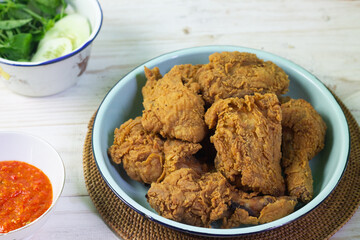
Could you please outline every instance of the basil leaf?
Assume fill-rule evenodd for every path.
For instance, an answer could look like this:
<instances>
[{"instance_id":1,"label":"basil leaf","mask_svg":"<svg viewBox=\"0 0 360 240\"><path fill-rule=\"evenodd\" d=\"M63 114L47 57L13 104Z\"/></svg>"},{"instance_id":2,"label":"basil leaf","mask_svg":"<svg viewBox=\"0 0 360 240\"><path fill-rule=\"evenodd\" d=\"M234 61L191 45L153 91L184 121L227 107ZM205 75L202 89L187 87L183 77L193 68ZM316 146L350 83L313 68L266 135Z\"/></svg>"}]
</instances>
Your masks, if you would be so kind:
<instances>
[{"instance_id":1,"label":"basil leaf","mask_svg":"<svg viewBox=\"0 0 360 240\"><path fill-rule=\"evenodd\" d=\"M15 35L11 38L7 44L4 44L6 47L3 46L0 50L0 55L10 60L19 61L29 61L30 59L30 53L32 49L32 36L33 35L29 34L20 33L20 34Z\"/></svg>"},{"instance_id":2,"label":"basil leaf","mask_svg":"<svg viewBox=\"0 0 360 240\"><path fill-rule=\"evenodd\" d=\"M36 3L37 1L37 3L47 7L48 8L55 9L55 10L60 6L61 2L61 0L35 0Z\"/></svg>"},{"instance_id":3,"label":"basil leaf","mask_svg":"<svg viewBox=\"0 0 360 240\"><path fill-rule=\"evenodd\" d=\"M35 11L43 16L48 17L54 17L57 13L57 9L60 5L61 4L61 0L30 0L29 3L32 8L34 8Z\"/></svg>"},{"instance_id":4,"label":"basil leaf","mask_svg":"<svg viewBox=\"0 0 360 240\"><path fill-rule=\"evenodd\" d=\"M25 19L11 20L4 20L0 21L0 29L3 30L8 30L20 27L28 23L32 20L30 17L29 19Z\"/></svg>"},{"instance_id":5,"label":"basil leaf","mask_svg":"<svg viewBox=\"0 0 360 240\"><path fill-rule=\"evenodd\" d=\"M7 14L9 19L27 19L32 18L30 14L26 13L23 9L19 8L12 8L8 10Z\"/></svg>"}]
</instances>

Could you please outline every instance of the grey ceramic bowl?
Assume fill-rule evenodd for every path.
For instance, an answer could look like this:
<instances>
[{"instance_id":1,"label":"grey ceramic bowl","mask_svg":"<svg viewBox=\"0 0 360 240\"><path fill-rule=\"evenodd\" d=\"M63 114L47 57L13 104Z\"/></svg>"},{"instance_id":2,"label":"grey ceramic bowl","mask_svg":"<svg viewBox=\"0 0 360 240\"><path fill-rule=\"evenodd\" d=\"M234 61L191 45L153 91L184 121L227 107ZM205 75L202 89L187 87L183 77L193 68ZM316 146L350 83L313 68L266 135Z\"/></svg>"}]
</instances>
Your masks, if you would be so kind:
<instances>
[{"instance_id":1,"label":"grey ceramic bowl","mask_svg":"<svg viewBox=\"0 0 360 240\"><path fill-rule=\"evenodd\" d=\"M349 132L346 119L340 107L328 89L314 76L307 71L292 62L278 56L263 51L241 47L231 46L206 46L181 50L162 55L139 66L122 78L108 93L99 107L93 126L93 149L95 160L100 171L107 184L120 199L133 209L151 220L180 231L207 236L236 236L270 230L291 222L308 213L319 205L334 189L341 178L346 166L349 152ZM141 184L130 179L123 170L112 165L107 154L107 149L112 145L114 129L118 127L127 120L141 115L143 107L141 89L146 81L143 70L145 65L149 68L158 67L163 75L175 65L182 64L202 64L208 62L208 57L212 52L235 51L255 53L259 58L272 61L283 69L290 77L290 89L288 95L294 98L302 98L310 102L321 115L327 124L327 128L325 148L310 162L314 180L314 199L307 204L299 207L291 214L278 220L265 224L228 229L206 228L192 226L173 221L160 216L147 203L145 196L148 188Z\"/></svg>"}]
</instances>

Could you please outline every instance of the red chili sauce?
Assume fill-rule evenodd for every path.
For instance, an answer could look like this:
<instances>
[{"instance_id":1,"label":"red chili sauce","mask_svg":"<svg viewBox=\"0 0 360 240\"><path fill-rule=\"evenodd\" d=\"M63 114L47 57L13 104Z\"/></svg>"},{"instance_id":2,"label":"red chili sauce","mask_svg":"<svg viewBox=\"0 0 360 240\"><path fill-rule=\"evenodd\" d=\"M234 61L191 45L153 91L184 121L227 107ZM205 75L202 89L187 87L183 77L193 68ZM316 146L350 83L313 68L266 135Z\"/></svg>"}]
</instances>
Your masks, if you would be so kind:
<instances>
[{"instance_id":1,"label":"red chili sauce","mask_svg":"<svg viewBox=\"0 0 360 240\"><path fill-rule=\"evenodd\" d=\"M6 233L21 227L33 221L43 214L50 206L52 202L52 186L47 176L39 169L27 163L18 161L0 161L0 233Z\"/></svg>"}]
</instances>

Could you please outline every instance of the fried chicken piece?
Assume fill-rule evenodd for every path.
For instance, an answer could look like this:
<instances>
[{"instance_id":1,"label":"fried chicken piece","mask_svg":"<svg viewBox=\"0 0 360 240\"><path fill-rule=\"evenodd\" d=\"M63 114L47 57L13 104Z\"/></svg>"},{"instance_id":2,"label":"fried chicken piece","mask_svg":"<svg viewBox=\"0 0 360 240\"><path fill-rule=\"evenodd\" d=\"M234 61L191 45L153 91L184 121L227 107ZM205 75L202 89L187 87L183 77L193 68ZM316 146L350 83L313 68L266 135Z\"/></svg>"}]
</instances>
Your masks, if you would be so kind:
<instances>
[{"instance_id":1,"label":"fried chicken piece","mask_svg":"<svg viewBox=\"0 0 360 240\"><path fill-rule=\"evenodd\" d=\"M264 61L258 58L255 54L235 51L236 52L229 52L215 53L209 56L210 63L203 66L197 73L197 79L201 87L203 97L208 104L211 104L218 99L223 99L231 97L239 97L239 98L256 93L274 93L278 95L286 93L288 91L289 81L288 77L282 69L270 61Z\"/></svg>"},{"instance_id":2,"label":"fried chicken piece","mask_svg":"<svg viewBox=\"0 0 360 240\"><path fill-rule=\"evenodd\" d=\"M150 206L156 210L163 217L180 222L192 225L204 227L209 227L212 222L223 218L229 215L229 209L231 197L237 190L227 181L223 175L218 172L206 173L202 175L191 169L185 167L171 173L160 183L152 183L150 188L146 196ZM247 193L237 192L246 198Z\"/></svg>"},{"instance_id":3,"label":"fried chicken piece","mask_svg":"<svg viewBox=\"0 0 360 240\"><path fill-rule=\"evenodd\" d=\"M204 120L204 102L200 95L196 94L199 90L199 86L193 79L194 74L200 66L189 65L179 65L175 66L166 74L162 77L157 67L151 70L145 67L145 74L147 78L147 82L142 91L144 100L143 102L144 108L142 120L142 124L147 131L158 133L165 138L174 138L195 143L199 142L206 136L206 128Z\"/></svg>"},{"instance_id":4,"label":"fried chicken piece","mask_svg":"<svg viewBox=\"0 0 360 240\"><path fill-rule=\"evenodd\" d=\"M158 182L162 180L165 176L174 171L181 168L191 168L199 173L203 173L207 171L207 165L202 163L196 159L193 155L197 153L201 148L201 144L186 142L179 140L162 140L157 134L147 132L142 126L141 121L141 117L138 117L133 120L131 119L121 125L119 129L115 129L114 143L109 149L109 154L114 163L118 164L122 164L129 177L140 182L147 183Z\"/></svg>"},{"instance_id":5,"label":"fried chicken piece","mask_svg":"<svg viewBox=\"0 0 360 240\"><path fill-rule=\"evenodd\" d=\"M242 98L235 98L221 99L215 102L208 110L205 115L205 120L210 129L216 127L215 134L210 137L217 151L217 155L215 161L215 167L232 183L244 190L249 190L277 196L283 195L285 190L285 186L281 171L281 108L276 94L265 94L263 95L255 93L255 95Z\"/></svg>"},{"instance_id":6,"label":"fried chicken piece","mask_svg":"<svg viewBox=\"0 0 360 240\"><path fill-rule=\"evenodd\" d=\"M251 224L249 225L261 224L273 221L279 219L288 215L293 212L295 207L297 203L297 199L295 197L283 196L279 197L267 196L258 196L248 199L241 199L234 201L232 205L235 209L233 213L229 218L224 218L222 226L224 228L228 228L237 227L244 224Z\"/></svg>"},{"instance_id":7,"label":"fried chicken piece","mask_svg":"<svg viewBox=\"0 0 360 240\"><path fill-rule=\"evenodd\" d=\"M160 182L164 177L177 170L181 168L191 168L196 172L200 174L204 173L209 170L206 164L201 162L192 155L196 154L201 148L201 145L197 143L192 143L179 140L166 140L164 146L164 150L165 160L163 168L163 172L161 176L157 182Z\"/></svg>"},{"instance_id":8,"label":"fried chicken piece","mask_svg":"<svg viewBox=\"0 0 360 240\"><path fill-rule=\"evenodd\" d=\"M302 99L291 99L281 105L282 113L282 155L283 153L282 164L286 177L286 184L290 195L295 196L305 203L311 200L313 196L313 181L309 161L310 160L323 149L324 145L326 129L327 128L325 123L318 112L306 101Z\"/></svg>"},{"instance_id":9,"label":"fried chicken piece","mask_svg":"<svg viewBox=\"0 0 360 240\"><path fill-rule=\"evenodd\" d=\"M141 121L141 117L136 117L135 119L131 119L127 121L114 131L114 140L113 144L108 151L111 158L114 163L118 164L122 163L125 170L131 179L150 184L155 181L161 176L163 171L164 157L163 151L164 143L162 139L157 134L146 132L142 126Z\"/></svg>"},{"instance_id":10,"label":"fried chicken piece","mask_svg":"<svg viewBox=\"0 0 360 240\"><path fill-rule=\"evenodd\" d=\"M228 228L238 226L242 224L257 224L272 221L287 215L293 211L296 204L296 198L289 197L257 196L257 193L247 193L237 189L227 181L225 177L219 172L208 172L202 175L192 169L182 168L166 176L162 183L153 183L146 196L150 206L156 210L160 215L169 219L192 225L204 227L210 227L211 223L219 220L223 221L222 227Z\"/></svg>"}]
</instances>

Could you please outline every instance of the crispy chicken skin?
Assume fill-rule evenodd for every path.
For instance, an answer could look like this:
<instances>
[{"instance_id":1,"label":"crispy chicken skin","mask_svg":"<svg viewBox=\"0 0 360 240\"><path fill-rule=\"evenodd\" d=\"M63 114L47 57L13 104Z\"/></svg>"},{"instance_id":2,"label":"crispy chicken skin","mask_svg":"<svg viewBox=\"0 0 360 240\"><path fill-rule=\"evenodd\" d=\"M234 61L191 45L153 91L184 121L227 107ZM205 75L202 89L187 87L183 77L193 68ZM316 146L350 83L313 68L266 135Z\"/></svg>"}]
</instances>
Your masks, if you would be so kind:
<instances>
[{"instance_id":1,"label":"crispy chicken skin","mask_svg":"<svg viewBox=\"0 0 360 240\"><path fill-rule=\"evenodd\" d=\"M283 119L282 124L283 129L282 132L282 164L286 177L288 192L291 196L295 196L305 203L311 200L313 196L313 182L311 170L308 162L317 154L321 151L324 146L326 128L327 128L325 123L317 111L306 101L302 99L291 99L281 105Z\"/></svg>"},{"instance_id":2,"label":"crispy chicken skin","mask_svg":"<svg viewBox=\"0 0 360 240\"><path fill-rule=\"evenodd\" d=\"M264 61L260 59L254 54L234 51L236 52L229 52L215 53L209 56L210 62L197 71L197 79L201 87L203 97L208 104L212 104L216 99L223 99L231 97L239 97L239 98L256 93L274 93L278 95L286 93L288 91L289 81L288 77L282 69L270 61Z\"/></svg>"},{"instance_id":3,"label":"crispy chicken skin","mask_svg":"<svg viewBox=\"0 0 360 240\"><path fill-rule=\"evenodd\" d=\"M157 133L166 138L174 138L195 143L202 141L206 134L206 128L204 120L204 102L200 95L196 94L199 90L199 86L193 78L196 71L200 66L194 66L189 64L175 66L166 74L162 78L157 67L151 70L145 67L145 74L147 78L147 82L142 91L144 100L143 102L144 108L142 120L143 127L148 131Z\"/></svg>"},{"instance_id":4,"label":"crispy chicken skin","mask_svg":"<svg viewBox=\"0 0 360 240\"><path fill-rule=\"evenodd\" d=\"M236 208L233 213L228 218L224 218L222 226L224 228L230 228L239 226L243 224L249 224L253 225L257 224L261 224L273 221L288 215L294 211L295 206L297 203L297 199L294 197L285 196L275 197L266 195L268 196L260 196L254 197L250 199L240 199L236 201L233 200L232 206Z\"/></svg>"},{"instance_id":5,"label":"crispy chicken skin","mask_svg":"<svg viewBox=\"0 0 360 240\"><path fill-rule=\"evenodd\" d=\"M283 195L285 190L284 181L281 172L281 108L276 94L266 94L262 95L256 93L255 95L242 98L235 98L221 99L215 102L208 110L205 115L205 120L210 129L216 127L215 134L210 137L217 151L217 155L215 159L215 167L219 171L232 183L245 190L249 190L277 196Z\"/></svg>"},{"instance_id":6,"label":"crispy chicken skin","mask_svg":"<svg viewBox=\"0 0 360 240\"><path fill-rule=\"evenodd\" d=\"M212 222L223 218L229 215L229 206L232 194L237 190L218 172L206 173L202 175L191 169L183 168L173 172L169 175L160 183L153 183L150 188L146 196L150 206L156 210L162 216L180 222L196 226L209 227Z\"/></svg>"},{"instance_id":7,"label":"crispy chicken skin","mask_svg":"<svg viewBox=\"0 0 360 240\"><path fill-rule=\"evenodd\" d=\"M242 224L257 224L272 221L282 217L292 212L297 202L295 198L285 196L281 197L265 196L254 196L257 194L250 194L237 189L227 181L225 177L218 172L208 172L201 175L192 169L182 168L171 173L160 183L153 183L146 196L150 206L156 210L162 216L180 222L192 225L204 227L209 227L215 221L222 220L222 227L227 228L232 227L236 227Z\"/></svg>"},{"instance_id":8,"label":"crispy chicken skin","mask_svg":"<svg viewBox=\"0 0 360 240\"><path fill-rule=\"evenodd\" d=\"M141 117L136 117L135 119L131 119L127 121L114 131L115 135L113 144L108 151L111 158L114 163L118 164L122 163L124 169L131 179L150 184L155 181L161 176L163 171L164 157L163 150L164 146L164 142L157 134L146 132L142 126L141 121Z\"/></svg>"},{"instance_id":9,"label":"crispy chicken skin","mask_svg":"<svg viewBox=\"0 0 360 240\"><path fill-rule=\"evenodd\" d=\"M133 120L131 119L120 126L120 128L115 130L114 142L108 151L111 158L114 163L118 164L122 163L125 170L130 177L131 178L140 182L150 184L153 182L160 182L164 177L172 172L181 168L191 168L195 171L201 174L207 171L207 165L197 160L193 155L197 153L201 148L200 144L171 139L163 140L156 134L147 132L142 126L141 121L141 117L138 117Z\"/></svg>"},{"instance_id":10,"label":"crispy chicken skin","mask_svg":"<svg viewBox=\"0 0 360 240\"><path fill-rule=\"evenodd\" d=\"M172 172L181 168L191 168L196 172L200 174L205 173L208 169L206 164L201 162L192 155L196 154L201 148L201 145L197 143L192 143L179 140L172 140L170 139L165 141L164 148L165 161L163 168L164 168L162 176L159 178L157 182L160 182L164 177L168 175Z\"/></svg>"},{"instance_id":11,"label":"crispy chicken skin","mask_svg":"<svg viewBox=\"0 0 360 240\"><path fill-rule=\"evenodd\" d=\"M175 65L172 70L171 73L179 75L181 75L182 84L195 93L199 94L201 90L200 84L198 82L196 76L198 69L199 69L204 65L199 64L197 65L186 64L182 65Z\"/></svg>"}]
</instances>

